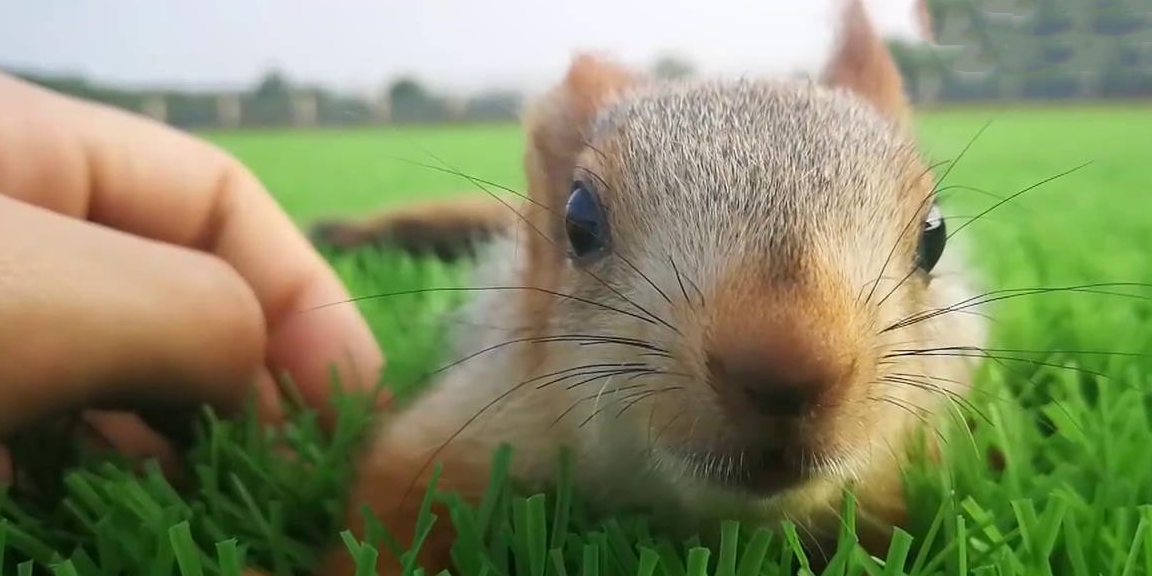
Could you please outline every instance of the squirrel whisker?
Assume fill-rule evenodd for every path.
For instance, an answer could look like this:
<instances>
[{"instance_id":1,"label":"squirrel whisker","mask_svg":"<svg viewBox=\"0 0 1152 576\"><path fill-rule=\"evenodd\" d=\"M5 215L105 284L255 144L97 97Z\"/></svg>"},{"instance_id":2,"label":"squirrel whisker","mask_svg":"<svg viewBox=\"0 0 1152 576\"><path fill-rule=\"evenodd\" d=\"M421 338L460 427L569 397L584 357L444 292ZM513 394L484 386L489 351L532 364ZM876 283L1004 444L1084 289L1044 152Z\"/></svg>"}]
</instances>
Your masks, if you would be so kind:
<instances>
[{"instance_id":1,"label":"squirrel whisker","mask_svg":"<svg viewBox=\"0 0 1152 576\"><path fill-rule=\"evenodd\" d=\"M935 188L927 193L921 201L915 212L898 235L876 278L873 282L867 296L863 301L864 304L870 303L882 278L883 279L888 267L897 251L902 240L910 231L915 232L914 225L920 221L919 215L936 195ZM911 180L914 182L931 172L939 163L927 167L922 171L917 179ZM894 293L908 277L906 275L893 289ZM878 308L886 300L882 300L877 304ZM914 265L913 272L917 269Z\"/></svg>"},{"instance_id":2,"label":"squirrel whisker","mask_svg":"<svg viewBox=\"0 0 1152 576\"><path fill-rule=\"evenodd\" d=\"M928 310L914 314L883 329L881 333L893 331L949 313L962 311L994 302L1028 296L1044 295L1055 293L1073 292L1129 298L1140 300L1152 300L1147 296L1097 289L1112 287L1131 287L1152 288L1152 284L1128 282L1104 282L1060 287L1022 288L994 290L975 296L967 298L949 306Z\"/></svg>"},{"instance_id":3,"label":"squirrel whisker","mask_svg":"<svg viewBox=\"0 0 1152 576\"><path fill-rule=\"evenodd\" d=\"M429 375L434 375L457 366L482 355L510 345L521 344L570 343L576 343L582 345L599 345L612 344L668 354L668 351L641 340L617 337L594 335L568 334L532 337L526 337L509 340L488 346L432 371Z\"/></svg>"},{"instance_id":4,"label":"squirrel whisker","mask_svg":"<svg viewBox=\"0 0 1152 576\"><path fill-rule=\"evenodd\" d=\"M929 173L943 163L948 163L948 167L942 176L937 180L936 184L919 207L922 209L924 203L938 194L940 185L945 181L955 167L960 162L975 143L991 124L991 119L980 128L966 144L956 158L951 161L943 161L932 164L924 171L922 175ZM870 302L881 277L883 277L900 241L911 225L917 221L913 218L898 237L882 267L877 279L865 302ZM913 266L911 271L879 302L878 306L883 304L908 278L912 276L917 268Z\"/></svg>"},{"instance_id":5,"label":"squirrel whisker","mask_svg":"<svg viewBox=\"0 0 1152 576\"><path fill-rule=\"evenodd\" d=\"M950 238L981 217L999 208L1014 199L1030 191L1038 188L1043 185L1076 172L1092 164L1092 161L1088 161L1073 168L1044 179L1010 195L1004 198L987 209L975 218L968 221L956 229L949 233L948 238Z\"/></svg>"},{"instance_id":6,"label":"squirrel whisker","mask_svg":"<svg viewBox=\"0 0 1152 576\"><path fill-rule=\"evenodd\" d=\"M1013 200L1028 192L1036 189L1043 185L1069 175L1093 163L1090 161L1071 169L1044 179L1020 190L1002 199L977 215L967 220L957 228L948 233L945 239L950 239L963 229ZM914 264L907 274L877 305L881 305L889 298L919 269Z\"/></svg>"},{"instance_id":7,"label":"squirrel whisker","mask_svg":"<svg viewBox=\"0 0 1152 576\"><path fill-rule=\"evenodd\" d=\"M617 419L621 417L626 411L647 398L663 393L674 391L683 390L684 386L669 386L660 389L647 391L644 396L632 400L617 413ZM680 374L662 372L658 375L671 376L675 376Z\"/></svg>"},{"instance_id":8,"label":"squirrel whisker","mask_svg":"<svg viewBox=\"0 0 1152 576\"><path fill-rule=\"evenodd\" d=\"M580 404L587 401L595 400L602 393L598 392L597 394L592 395L581 398L572 403L569 407L556 418L552 425L553 427L559 423L565 417ZM633 390L639 388L644 388L645 384L633 384L615 388L606 393L613 394L629 390ZM651 372L645 372L638 375L644 375Z\"/></svg>"},{"instance_id":9,"label":"squirrel whisker","mask_svg":"<svg viewBox=\"0 0 1152 576\"><path fill-rule=\"evenodd\" d=\"M1074 366L1017 357L992 354L977 349L970 351L936 352L910 352L886 355L887 358L911 357L928 358L965 358L986 359L994 361L1005 369L1011 369L1002 362L1019 362L1037 366L1066 370L1099 378L1109 379L1107 375L1102 373Z\"/></svg>"},{"instance_id":10,"label":"squirrel whisker","mask_svg":"<svg viewBox=\"0 0 1152 576\"><path fill-rule=\"evenodd\" d=\"M451 287L438 287L415 289L353 297L345 300L319 305L296 312L299 313L311 312L339 305L390 298L400 296L439 292L474 292L497 291L523 291L540 293L562 299L575 301L609 311L628 316L652 325L657 324L653 320L597 301L573 295L534 286L485 286L461 287L453 286Z\"/></svg>"},{"instance_id":11,"label":"squirrel whisker","mask_svg":"<svg viewBox=\"0 0 1152 576\"><path fill-rule=\"evenodd\" d=\"M445 166L441 167L410 161L415 165L464 178L490 196L497 200L522 221L534 232L554 248L562 251L551 238L532 223L522 214L509 204L501 199L485 186L491 186L514 195L546 211L555 216L563 218L563 214L548 206L532 199L528 195L505 186L467 174L453 167L428 150L428 154ZM678 329L650 311L625 296L609 284L588 270L581 270L586 274L626 302L639 310L653 320L680 334ZM634 270L662 296L671 303L666 294L658 287L629 260L615 251L614 255ZM577 167L595 178L601 179L596 173L586 168Z\"/></svg>"},{"instance_id":12,"label":"squirrel whisker","mask_svg":"<svg viewBox=\"0 0 1152 576\"><path fill-rule=\"evenodd\" d=\"M878 382L889 384L904 385L935 394L947 400L952 404L961 406L967 410L975 412L983 419L988 419L978 408L973 402L954 392L950 391L926 381L903 377L886 376L879 379Z\"/></svg>"},{"instance_id":13,"label":"squirrel whisker","mask_svg":"<svg viewBox=\"0 0 1152 576\"><path fill-rule=\"evenodd\" d=\"M630 407L638 402L664 392L684 389L680 386L676 386L653 390L648 390L627 395L618 399L619 402L632 401L618 412L616 417L618 418ZM597 409L576 427L581 428L590 422L597 416L605 411L608 407L607 405ZM668 374L653 370L639 375L640 376L663 375ZM594 398L598 398L601 394L597 394Z\"/></svg>"},{"instance_id":14,"label":"squirrel whisker","mask_svg":"<svg viewBox=\"0 0 1152 576\"><path fill-rule=\"evenodd\" d=\"M987 398L1000 402L1010 401L1008 396L998 394L993 390L987 390L973 387L968 383L961 382L957 380L933 376L925 374L897 373L891 373L891 375L903 378L916 380L921 384L941 389L945 388L928 381L933 380L956 385L959 389L963 390L963 394L983 394ZM960 395L959 391L950 393Z\"/></svg>"}]
</instances>

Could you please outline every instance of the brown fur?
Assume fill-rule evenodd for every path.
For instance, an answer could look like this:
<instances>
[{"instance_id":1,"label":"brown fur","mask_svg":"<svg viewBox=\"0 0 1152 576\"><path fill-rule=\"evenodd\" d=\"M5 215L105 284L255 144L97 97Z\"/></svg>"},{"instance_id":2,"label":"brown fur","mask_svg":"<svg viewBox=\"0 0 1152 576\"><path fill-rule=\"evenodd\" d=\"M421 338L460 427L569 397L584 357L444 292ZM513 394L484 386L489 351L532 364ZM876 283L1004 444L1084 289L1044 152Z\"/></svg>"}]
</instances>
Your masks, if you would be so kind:
<instances>
[{"instance_id":1,"label":"brown fur","mask_svg":"<svg viewBox=\"0 0 1152 576\"><path fill-rule=\"evenodd\" d=\"M527 221L533 230L528 239L529 262L523 284L555 291L559 280L560 267L565 264L556 247L564 244L563 212L571 176L576 167L577 158L587 141L587 130L598 111L639 81L638 77L619 66L586 54L576 56L562 83L528 109L524 122L528 140L524 164L533 211ZM530 327L545 327L552 312L555 299L544 293L527 294L522 312ZM529 329L525 337L542 337L542 331ZM542 358L535 358L536 363L542 362Z\"/></svg>"},{"instance_id":2,"label":"brown fur","mask_svg":"<svg viewBox=\"0 0 1152 576\"><path fill-rule=\"evenodd\" d=\"M914 6L914 14L921 36L926 40L931 41L935 41L934 24L928 5L927 0L917 0Z\"/></svg>"},{"instance_id":3,"label":"brown fur","mask_svg":"<svg viewBox=\"0 0 1152 576\"><path fill-rule=\"evenodd\" d=\"M459 210L447 205L385 216L360 228L435 244L482 229L503 231L527 252L499 252L489 266L520 266L498 275L528 289L513 293L486 292L474 303L473 314L508 327L462 332L465 351L497 341L597 331L656 344L668 354L662 366L679 373L678 389L649 387L630 418L603 416L598 407L622 407L609 378L595 395L571 385L533 385L582 363L634 363L638 350L617 346L587 348L571 342L507 346L451 371L424 398L381 428L351 496L350 511L367 503L392 532L409 539L433 458L446 466L441 485L474 502L481 495L491 449L506 441L515 447L512 476L535 485L549 482L558 448L576 447L577 486L608 512L618 505L654 505L680 526L708 525L720 516L767 524L785 518L798 520L816 544L838 533L841 490L851 484L860 502L863 545L882 555L892 526L906 521L900 474L906 435L923 429L920 422L885 400L938 410L939 398L915 388L890 390L878 382L900 370L957 383L949 392L962 393L972 366L963 360L904 357L883 364L880 355L910 346L971 345L982 337L977 320L951 316L890 333L881 329L908 316L952 303L967 295L957 274L895 282L914 257L918 235L901 231L925 216L933 184L907 130L910 115L898 72L858 0L847 2L839 40L819 88L801 83L658 83L590 54L576 57L562 83L536 101L524 118L528 144L524 161L530 199L514 213L486 198ZM786 425L777 439L810 458L768 495L717 487L717 470L736 465L725 449L760 457L757 443L779 423L753 415L745 419L725 396L752 381L771 387L786 382L810 386L815 407ZM586 265L568 260L563 214L573 177L596 188L609 214L614 256ZM452 535L443 516L420 561L433 572L447 566ZM322 575L347 576L354 573L341 543ZM713 352L741 375L730 379L708 359ZM863 299L868 282L892 299ZM612 303L615 314L588 306L589 301ZM398 564L384 562L380 574L397 574ZM895 255L899 266L889 269L884 255ZM348 523L362 533L357 513Z\"/></svg>"},{"instance_id":4,"label":"brown fur","mask_svg":"<svg viewBox=\"0 0 1152 576\"><path fill-rule=\"evenodd\" d=\"M851 1L846 3L838 45L829 65L824 72L823 81L831 85L849 89L873 105L883 114L903 124L908 121L908 107L901 77L882 40L874 31L861 1Z\"/></svg>"},{"instance_id":5,"label":"brown fur","mask_svg":"<svg viewBox=\"0 0 1152 576\"><path fill-rule=\"evenodd\" d=\"M431 454L429 450L413 450L413 447L384 442L376 446L361 465L355 485L351 491L346 512L349 529L357 539L364 540L366 536L362 511L365 506L397 539L402 546L411 546L422 501L432 476L432 469L426 465ZM454 457L450 451L441 458L445 465L437 480L437 490L455 492L470 501L477 501L483 494L489 473L484 465L474 465L470 459ZM417 562L431 575L450 567L449 554L455 535L448 514L442 503L433 502L431 512L438 517L422 546ZM355 574L355 564L345 545L341 544L328 553L321 574ZM376 567L380 573L400 573L400 562L380 543L372 543L381 553ZM422 471L414 478L413 471Z\"/></svg>"},{"instance_id":6,"label":"brown fur","mask_svg":"<svg viewBox=\"0 0 1152 576\"><path fill-rule=\"evenodd\" d=\"M311 236L315 243L342 249L350 249L368 245L392 245L414 254L432 254L444 260L452 260L471 249L472 244L506 232L514 222L517 201L469 194L446 199L421 202L376 214L362 220L342 218L320 221L312 227Z\"/></svg>"}]
</instances>

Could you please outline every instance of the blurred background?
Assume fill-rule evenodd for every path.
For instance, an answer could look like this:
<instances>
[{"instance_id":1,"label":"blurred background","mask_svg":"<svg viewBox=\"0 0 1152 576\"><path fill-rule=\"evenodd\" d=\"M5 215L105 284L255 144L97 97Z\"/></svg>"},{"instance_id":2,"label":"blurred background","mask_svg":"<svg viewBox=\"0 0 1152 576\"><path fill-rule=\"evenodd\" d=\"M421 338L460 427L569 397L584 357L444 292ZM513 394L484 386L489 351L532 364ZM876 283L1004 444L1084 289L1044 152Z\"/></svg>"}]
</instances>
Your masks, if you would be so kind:
<instances>
[{"instance_id":1,"label":"blurred background","mask_svg":"<svg viewBox=\"0 0 1152 576\"><path fill-rule=\"evenodd\" d=\"M340 0L322 3L303 0L213 0L181 3L140 0L41 0L0 5L0 67L56 89L140 112L184 128L357 126L390 124L512 122L525 96L557 79L574 50L602 51L665 76L708 74L810 74L820 64L831 39L832 1L619 2L614 0L550 3L516 0L477 3L466 0ZM876 25L893 44L910 94L921 109L952 104L1152 98L1152 22L1148 0L929 0L932 29L940 47L924 46L913 0L866 0Z\"/></svg>"}]
</instances>

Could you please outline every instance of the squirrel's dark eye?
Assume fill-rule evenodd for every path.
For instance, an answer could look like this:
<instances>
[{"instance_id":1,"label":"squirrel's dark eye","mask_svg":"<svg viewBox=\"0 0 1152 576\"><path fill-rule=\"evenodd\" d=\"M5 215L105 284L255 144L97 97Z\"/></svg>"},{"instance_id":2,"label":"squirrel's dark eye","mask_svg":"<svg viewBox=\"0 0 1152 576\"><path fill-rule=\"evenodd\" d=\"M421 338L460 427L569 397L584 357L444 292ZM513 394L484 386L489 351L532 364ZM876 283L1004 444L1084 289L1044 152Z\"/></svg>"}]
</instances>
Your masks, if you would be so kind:
<instances>
[{"instance_id":1,"label":"squirrel's dark eye","mask_svg":"<svg viewBox=\"0 0 1152 576\"><path fill-rule=\"evenodd\" d=\"M607 225L597 196L587 184L578 181L573 183L572 190L566 205L565 216L565 225L573 259L586 261L603 253L608 247Z\"/></svg>"},{"instance_id":2,"label":"squirrel's dark eye","mask_svg":"<svg viewBox=\"0 0 1152 576\"><path fill-rule=\"evenodd\" d=\"M931 272L941 257L946 243L946 229L944 220L937 206L933 205L930 210L924 222L917 255L917 265L926 272Z\"/></svg>"}]
</instances>

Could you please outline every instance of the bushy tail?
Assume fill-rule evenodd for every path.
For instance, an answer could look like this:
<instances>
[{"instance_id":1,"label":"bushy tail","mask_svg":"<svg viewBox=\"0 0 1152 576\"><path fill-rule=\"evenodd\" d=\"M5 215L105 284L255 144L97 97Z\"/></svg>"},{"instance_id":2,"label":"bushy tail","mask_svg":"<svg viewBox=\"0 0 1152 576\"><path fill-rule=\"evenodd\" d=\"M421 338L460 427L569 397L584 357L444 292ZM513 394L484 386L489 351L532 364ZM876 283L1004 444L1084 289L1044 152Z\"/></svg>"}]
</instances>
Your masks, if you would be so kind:
<instances>
[{"instance_id":1,"label":"bushy tail","mask_svg":"<svg viewBox=\"0 0 1152 576\"><path fill-rule=\"evenodd\" d=\"M378 213L363 219L352 218L323 220L314 224L309 232L310 240L318 246L343 250L349 250L372 246L398 249L415 256L431 255L445 261L453 261L465 255L475 255L475 243L487 240L494 236L507 234L518 219L516 205L503 202L491 196L471 194L443 200L426 201Z\"/></svg>"}]
</instances>

